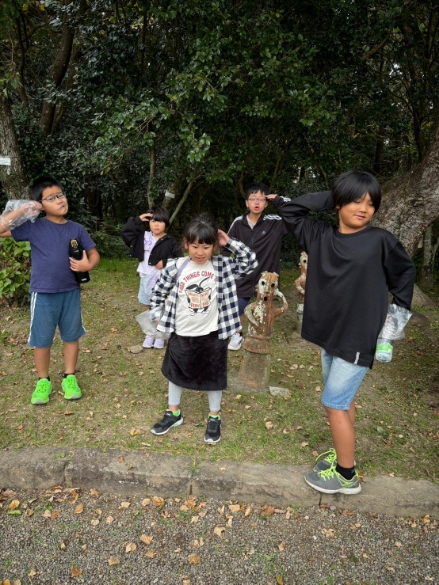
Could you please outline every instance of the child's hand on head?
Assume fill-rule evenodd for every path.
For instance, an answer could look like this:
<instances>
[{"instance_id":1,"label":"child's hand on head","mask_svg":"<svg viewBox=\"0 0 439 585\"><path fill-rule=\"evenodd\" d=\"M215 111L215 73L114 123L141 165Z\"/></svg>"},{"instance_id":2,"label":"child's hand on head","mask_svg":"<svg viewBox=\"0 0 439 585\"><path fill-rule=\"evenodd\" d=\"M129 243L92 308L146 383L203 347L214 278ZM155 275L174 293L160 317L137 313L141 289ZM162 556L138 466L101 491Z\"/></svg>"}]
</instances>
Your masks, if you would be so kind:
<instances>
[{"instance_id":1,"label":"child's hand on head","mask_svg":"<svg viewBox=\"0 0 439 585\"><path fill-rule=\"evenodd\" d=\"M144 213L139 216L139 219L141 219L141 221L150 221L148 220L152 219L153 215L152 213Z\"/></svg>"},{"instance_id":2,"label":"child's hand on head","mask_svg":"<svg viewBox=\"0 0 439 585\"><path fill-rule=\"evenodd\" d=\"M156 269L158 270L162 270L164 266L163 263L162 259L161 261L158 262L155 266Z\"/></svg>"},{"instance_id":3,"label":"child's hand on head","mask_svg":"<svg viewBox=\"0 0 439 585\"><path fill-rule=\"evenodd\" d=\"M226 246L230 239L228 235L223 231L219 229L218 230L218 244L221 246Z\"/></svg>"},{"instance_id":4,"label":"child's hand on head","mask_svg":"<svg viewBox=\"0 0 439 585\"><path fill-rule=\"evenodd\" d=\"M273 201L277 196L277 194L270 194L266 196L266 199L270 201Z\"/></svg>"},{"instance_id":5,"label":"child's hand on head","mask_svg":"<svg viewBox=\"0 0 439 585\"><path fill-rule=\"evenodd\" d=\"M19 208L23 216L24 215L38 215L43 209L43 207L41 203L37 201L32 200L27 202Z\"/></svg>"}]
</instances>

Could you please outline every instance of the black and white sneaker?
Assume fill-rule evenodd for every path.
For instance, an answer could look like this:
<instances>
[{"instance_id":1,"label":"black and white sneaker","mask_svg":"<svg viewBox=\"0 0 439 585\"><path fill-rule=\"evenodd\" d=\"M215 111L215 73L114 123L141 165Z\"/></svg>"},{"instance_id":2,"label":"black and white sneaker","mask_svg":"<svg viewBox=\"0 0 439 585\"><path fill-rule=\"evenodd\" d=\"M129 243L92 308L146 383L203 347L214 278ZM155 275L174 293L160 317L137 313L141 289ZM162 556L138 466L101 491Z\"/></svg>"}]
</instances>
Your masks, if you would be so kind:
<instances>
[{"instance_id":1,"label":"black and white sneaker","mask_svg":"<svg viewBox=\"0 0 439 585\"><path fill-rule=\"evenodd\" d=\"M213 444L218 443L221 439L221 419L219 418L211 417L209 414L208 421L204 440L206 443Z\"/></svg>"},{"instance_id":2,"label":"black and white sneaker","mask_svg":"<svg viewBox=\"0 0 439 585\"><path fill-rule=\"evenodd\" d=\"M163 435L167 433L171 428L180 426L183 422L183 418L181 412L177 417L169 410L167 410L162 420L155 424L151 430L151 433L155 435Z\"/></svg>"}]
</instances>

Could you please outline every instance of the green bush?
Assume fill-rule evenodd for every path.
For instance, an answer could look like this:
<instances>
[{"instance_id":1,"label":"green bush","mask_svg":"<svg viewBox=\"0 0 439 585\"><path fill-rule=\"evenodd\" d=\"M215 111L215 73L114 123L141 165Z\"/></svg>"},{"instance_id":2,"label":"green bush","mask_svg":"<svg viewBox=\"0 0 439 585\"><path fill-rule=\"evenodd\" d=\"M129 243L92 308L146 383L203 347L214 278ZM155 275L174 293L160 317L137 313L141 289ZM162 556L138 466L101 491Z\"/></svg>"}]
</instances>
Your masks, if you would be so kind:
<instances>
[{"instance_id":1,"label":"green bush","mask_svg":"<svg viewBox=\"0 0 439 585\"><path fill-rule=\"evenodd\" d=\"M29 301L29 292L30 270L31 265L30 258L30 246L28 242L15 242L12 238L0 239L0 298L4 299L10 304L23 305Z\"/></svg>"},{"instance_id":2,"label":"green bush","mask_svg":"<svg viewBox=\"0 0 439 585\"><path fill-rule=\"evenodd\" d=\"M111 235L104 231L98 231L90 234L96 245L97 250L102 257L113 259L116 258L124 258L128 257L129 249L120 236Z\"/></svg>"}]
</instances>

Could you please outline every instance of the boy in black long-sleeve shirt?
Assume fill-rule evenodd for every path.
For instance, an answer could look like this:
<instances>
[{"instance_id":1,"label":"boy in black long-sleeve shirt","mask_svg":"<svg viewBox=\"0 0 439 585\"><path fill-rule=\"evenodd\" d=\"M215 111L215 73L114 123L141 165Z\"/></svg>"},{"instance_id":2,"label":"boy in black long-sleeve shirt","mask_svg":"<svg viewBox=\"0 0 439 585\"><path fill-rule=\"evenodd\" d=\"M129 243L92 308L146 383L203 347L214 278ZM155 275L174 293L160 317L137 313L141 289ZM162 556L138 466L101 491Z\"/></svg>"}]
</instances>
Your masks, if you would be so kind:
<instances>
[{"instance_id":1,"label":"boy in black long-sleeve shirt","mask_svg":"<svg viewBox=\"0 0 439 585\"><path fill-rule=\"evenodd\" d=\"M310 486L324 493L336 493L355 494L361 491L354 458L355 442L355 410L354 397L368 369L372 366L378 335L386 319L389 291L393 296L393 303L406 309L410 309L416 272L413 263L398 240L388 231L368 225L381 203L381 189L375 178L368 173L353 171L342 175L336 180L332 191L308 194L293 200L273 195L266 197L274 201L288 228L308 254L308 266L305 304L302 331L303 338L321 347L324 384L322 399L329 419L334 448L318 458L313 472L304 478ZM309 212L337 209L339 221L338 228L309 218Z\"/></svg>"}]
</instances>

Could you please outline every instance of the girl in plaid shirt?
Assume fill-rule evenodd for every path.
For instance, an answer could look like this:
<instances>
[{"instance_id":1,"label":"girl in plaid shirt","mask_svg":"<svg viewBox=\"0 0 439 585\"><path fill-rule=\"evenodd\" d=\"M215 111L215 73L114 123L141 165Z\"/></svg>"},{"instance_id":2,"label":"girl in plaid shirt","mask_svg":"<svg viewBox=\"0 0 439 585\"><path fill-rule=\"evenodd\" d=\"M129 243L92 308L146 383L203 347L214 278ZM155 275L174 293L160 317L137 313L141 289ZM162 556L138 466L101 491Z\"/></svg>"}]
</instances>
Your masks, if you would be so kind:
<instances>
[{"instance_id":1,"label":"girl in plaid shirt","mask_svg":"<svg viewBox=\"0 0 439 585\"><path fill-rule=\"evenodd\" d=\"M207 391L210 411L204 441L210 444L218 443L221 438L221 422L220 413L222 392L227 386L227 341L240 327L238 304L235 281L254 270L257 265L256 254L242 243L217 228L209 217L202 215L190 222L184 233L183 243L189 257L168 261L154 289L151 301L151 315L156 318L164 311L157 328L160 332L171 333L161 371L169 381L168 409L162 420L155 424L151 431L154 435L164 435L172 428L182 425L183 419L179 406L183 388L199 391ZM213 252L220 246L226 246L235 257L213 256Z\"/></svg>"}]
</instances>

